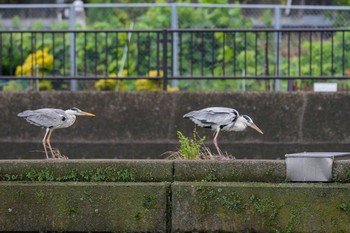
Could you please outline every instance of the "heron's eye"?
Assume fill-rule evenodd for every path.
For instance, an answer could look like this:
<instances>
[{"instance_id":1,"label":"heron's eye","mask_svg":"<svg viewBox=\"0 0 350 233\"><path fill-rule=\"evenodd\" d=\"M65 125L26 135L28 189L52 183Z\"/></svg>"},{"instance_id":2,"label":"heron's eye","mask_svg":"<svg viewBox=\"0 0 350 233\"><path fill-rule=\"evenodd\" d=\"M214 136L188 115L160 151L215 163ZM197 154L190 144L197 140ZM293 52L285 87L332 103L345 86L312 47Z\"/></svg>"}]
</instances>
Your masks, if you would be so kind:
<instances>
[{"instance_id":1,"label":"heron's eye","mask_svg":"<svg viewBox=\"0 0 350 233\"><path fill-rule=\"evenodd\" d=\"M79 109L75 107L71 108L72 111L78 111Z\"/></svg>"},{"instance_id":2,"label":"heron's eye","mask_svg":"<svg viewBox=\"0 0 350 233\"><path fill-rule=\"evenodd\" d=\"M243 116L248 122L252 121L250 117L246 115L243 115Z\"/></svg>"}]
</instances>

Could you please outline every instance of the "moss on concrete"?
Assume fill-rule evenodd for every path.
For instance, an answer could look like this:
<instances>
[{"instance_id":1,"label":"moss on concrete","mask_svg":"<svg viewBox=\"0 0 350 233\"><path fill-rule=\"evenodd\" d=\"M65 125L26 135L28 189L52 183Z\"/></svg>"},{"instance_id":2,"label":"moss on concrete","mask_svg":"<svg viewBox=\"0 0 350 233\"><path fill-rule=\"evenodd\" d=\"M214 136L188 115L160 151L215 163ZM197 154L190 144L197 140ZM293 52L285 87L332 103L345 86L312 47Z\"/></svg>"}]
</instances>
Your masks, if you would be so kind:
<instances>
[{"instance_id":1,"label":"moss on concrete","mask_svg":"<svg viewBox=\"0 0 350 233\"><path fill-rule=\"evenodd\" d=\"M151 182L172 181L173 175L173 164L171 161L161 160L72 160L58 161L36 160L6 160L0 162L0 181L48 181L67 182L71 181L82 182Z\"/></svg>"},{"instance_id":2,"label":"moss on concrete","mask_svg":"<svg viewBox=\"0 0 350 233\"><path fill-rule=\"evenodd\" d=\"M39 183L3 182L0 185L0 231L81 231L156 232L166 232L167 208L167 201L166 199L170 183L165 182L157 183L97 183Z\"/></svg>"},{"instance_id":3,"label":"moss on concrete","mask_svg":"<svg viewBox=\"0 0 350 233\"><path fill-rule=\"evenodd\" d=\"M285 165L284 160L232 160L228 161L174 161L174 173L176 181L203 181L216 182L220 181L231 182L237 181L248 182L283 182L286 180Z\"/></svg>"},{"instance_id":4,"label":"moss on concrete","mask_svg":"<svg viewBox=\"0 0 350 233\"><path fill-rule=\"evenodd\" d=\"M161 160L66 160L62 161L54 160L4 160L0 162L0 181L27 181L82 182L160 182L165 181L170 182L174 180L179 181L206 181L210 182L227 181L284 182L285 180L285 166L284 161L274 160L243 160L221 161L183 161Z\"/></svg>"},{"instance_id":5,"label":"moss on concrete","mask_svg":"<svg viewBox=\"0 0 350 233\"><path fill-rule=\"evenodd\" d=\"M333 165L333 169L332 180L336 182L349 183L350 183L350 160L335 160Z\"/></svg>"},{"instance_id":6,"label":"moss on concrete","mask_svg":"<svg viewBox=\"0 0 350 233\"><path fill-rule=\"evenodd\" d=\"M74 160L60 161L34 160L28 161L18 160L16 161L0 161L0 231L92 231L123 232L151 231L208 232L215 231L220 232L326 232L350 232L350 183L350 163L346 161L335 161L333 179L336 183L286 183L284 161L266 160L200 161L139 160Z\"/></svg>"},{"instance_id":7,"label":"moss on concrete","mask_svg":"<svg viewBox=\"0 0 350 233\"><path fill-rule=\"evenodd\" d=\"M202 182L193 183L183 182L176 182L172 185L173 189L172 201L173 205L172 227L174 231L186 232L195 230L201 232L221 231L234 232L332 232L336 229L339 232L350 232L349 220L350 214L350 184L283 184L249 183L218 182L214 183Z\"/></svg>"}]
</instances>

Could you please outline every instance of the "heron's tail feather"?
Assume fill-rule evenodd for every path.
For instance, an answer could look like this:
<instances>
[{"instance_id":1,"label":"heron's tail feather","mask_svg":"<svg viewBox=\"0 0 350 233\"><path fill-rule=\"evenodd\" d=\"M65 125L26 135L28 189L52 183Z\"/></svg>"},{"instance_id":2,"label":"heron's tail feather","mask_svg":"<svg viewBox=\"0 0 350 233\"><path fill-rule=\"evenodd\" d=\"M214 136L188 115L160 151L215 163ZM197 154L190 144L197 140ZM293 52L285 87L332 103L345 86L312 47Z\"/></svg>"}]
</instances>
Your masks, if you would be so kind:
<instances>
[{"instance_id":1,"label":"heron's tail feather","mask_svg":"<svg viewBox=\"0 0 350 233\"><path fill-rule=\"evenodd\" d=\"M192 111L188 113L184 115L183 114L183 118L189 118L193 117L196 111Z\"/></svg>"},{"instance_id":2,"label":"heron's tail feather","mask_svg":"<svg viewBox=\"0 0 350 233\"><path fill-rule=\"evenodd\" d=\"M28 110L24 111L20 113L19 112L17 116L23 118L25 118L31 115L32 111L31 110Z\"/></svg>"}]
</instances>

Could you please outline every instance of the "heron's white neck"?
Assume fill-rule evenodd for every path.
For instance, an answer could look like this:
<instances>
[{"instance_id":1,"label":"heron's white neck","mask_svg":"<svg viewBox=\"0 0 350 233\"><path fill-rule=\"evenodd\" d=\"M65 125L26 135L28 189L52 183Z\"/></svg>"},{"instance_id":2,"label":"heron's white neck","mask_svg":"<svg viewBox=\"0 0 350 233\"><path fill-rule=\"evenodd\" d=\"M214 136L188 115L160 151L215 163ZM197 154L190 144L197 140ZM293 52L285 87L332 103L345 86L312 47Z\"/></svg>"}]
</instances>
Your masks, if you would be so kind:
<instances>
[{"instance_id":1,"label":"heron's white neck","mask_svg":"<svg viewBox=\"0 0 350 233\"><path fill-rule=\"evenodd\" d=\"M72 112L68 110L66 111L65 111L67 119L66 118L66 123L62 126L65 126L61 128L64 128L68 127L72 125L73 125L76 120L76 116L73 111L73 114Z\"/></svg>"},{"instance_id":2,"label":"heron's white neck","mask_svg":"<svg viewBox=\"0 0 350 233\"><path fill-rule=\"evenodd\" d=\"M233 131L242 131L246 129L247 127L247 123L245 119L243 118L245 117L239 116L236 121L233 127L232 128Z\"/></svg>"}]
</instances>

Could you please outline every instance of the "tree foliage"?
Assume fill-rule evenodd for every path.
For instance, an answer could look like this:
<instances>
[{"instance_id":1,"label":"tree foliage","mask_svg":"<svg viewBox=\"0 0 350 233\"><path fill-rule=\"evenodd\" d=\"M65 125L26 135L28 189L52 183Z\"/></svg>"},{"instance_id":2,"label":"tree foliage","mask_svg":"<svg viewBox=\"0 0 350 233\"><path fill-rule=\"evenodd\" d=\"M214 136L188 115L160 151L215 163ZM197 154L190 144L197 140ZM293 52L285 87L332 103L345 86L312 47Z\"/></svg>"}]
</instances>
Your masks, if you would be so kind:
<instances>
[{"instance_id":1,"label":"tree foliage","mask_svg":"<svg viewBox=\"0 0 350 233\"><path fill-rule=\"evenodd\" d=\"M248 76L271 75L276 74L273 34L233 32L223 32L207 33L203 32L194 34L190 33L182 33L180 40L182 57L180 69L180 75L211 76ZM131 39L133 43L128 44L128 32L112 33L96 33L92 32L87 34L77 33L74 39L74 44L77 58L74 62L77 67L76 74L94 76L119 76L122 70L126 70L129 76L148 76L150 71L160 69L156 54L161 47L158 35L154 33L143 34L131 33ZM24 32L26 33L4 33L1 38L2 42L2 75L26 75L25 59L37 51L49 51L52 56L52 62L50 69L46 69L44 74L69 75L73 64L69 57L72 35L68 33L57 33L49 34ZM300 44L301 54L288 58L282 56L280 67L282 75L342 75L348 70L348 59L344 52L349 51L350 33L339 32L334 35L329 34L313 38L312 42L305 41ZM134 29L162 29L171 27L171 7L151 7L147 8L86 8L87 26L83 29L92 30L128 29L131 23L135 23ZM253 28L253 23L243 15L241 8L201 8L177 7L179 28ZM255 80L188 80L179 82L180 90L268 90L269 86L266 82ZM116 89L117 80L104 82L100 81L95 86L97 90ZM140 90L135 81L119 82L123 84L122 90ZM267 10L262 13L261 19L268 25L272 24L271 13ZM18 16L12 19L12 29L21 29L21 20ZM51 29L68 29L68 22L53 24ZM228 3L228 0L198 0L197 3ZM295 84L301 88L311 86L312 81L299 81ZM29 29L39 30L44 28L42 21L37 21ZM265 40L269 36L269 56L265 55ZM155 80L150 80L154 83L150 89L159 91L159 82L155 84ZM142 88L150 84L141 79ZM122 62L126 53L128 58ZM54 84L53 89L61 86ZM184 0L180 2L193 2L189 0ZM15 67L22 67L17 72ZM159 3L168 2L158 0ZM93 0L89 3L98 3Z\"/></svg>"}]
</instances>

